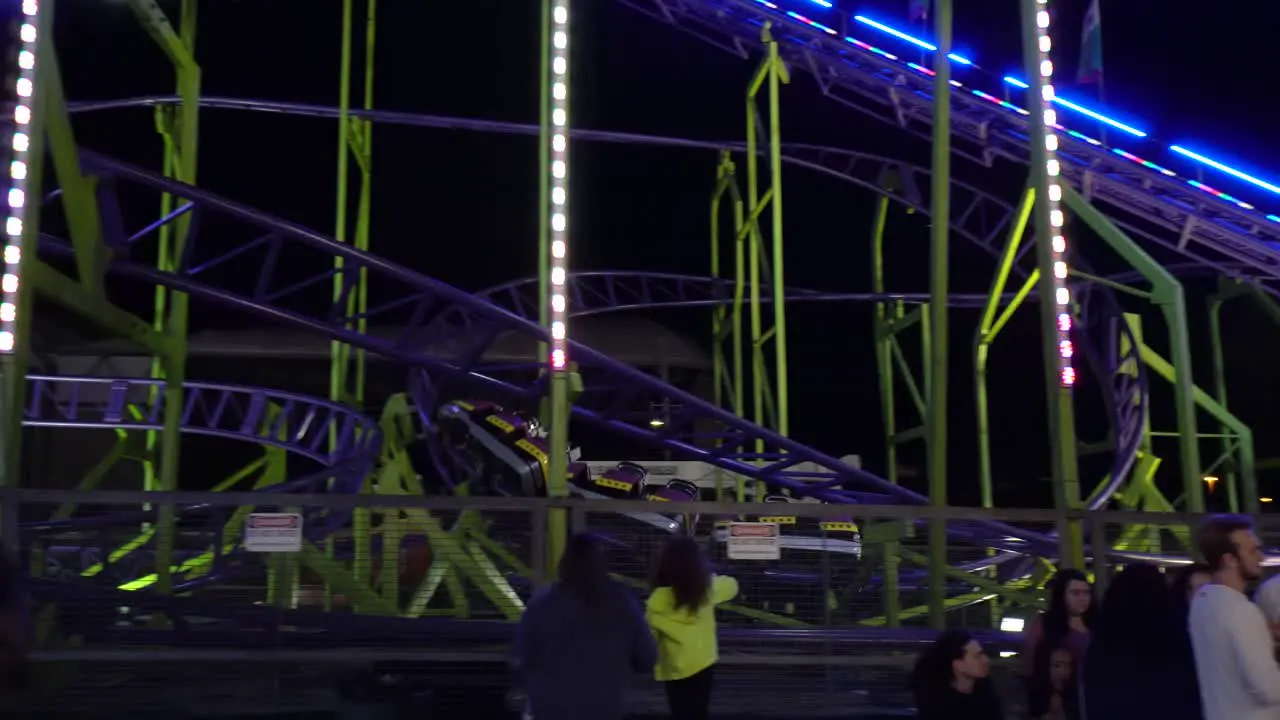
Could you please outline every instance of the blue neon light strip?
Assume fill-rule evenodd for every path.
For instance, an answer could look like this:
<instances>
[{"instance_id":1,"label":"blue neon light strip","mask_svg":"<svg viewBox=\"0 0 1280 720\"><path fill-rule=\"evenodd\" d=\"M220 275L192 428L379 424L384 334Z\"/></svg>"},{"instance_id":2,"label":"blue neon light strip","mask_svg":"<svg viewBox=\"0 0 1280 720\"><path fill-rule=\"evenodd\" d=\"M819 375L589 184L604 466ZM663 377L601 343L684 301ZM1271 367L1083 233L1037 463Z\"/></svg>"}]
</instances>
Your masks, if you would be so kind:
<instances>
[{"instance_id":1,"label":"blue neon light strip","mask_svg":"<svg viewBox=\"0 0 1280 720\"><path fill-rule=\"evenodd\" d=\"M1261 188L1280 195L1280 186L1267 182L1198 153L1192 151L1177 145L1172 145L1169 149L1179 154Z\"/></svg>"},{"instance_id":2,"label":"blue neon light strip","mask_svg":"<svg viewBox=\"0 0 1280 720\"><path fill-rule=\"evenodd\" d=\"M1276 194L1280 194L1280 185L1266 181L1206 156L1177 145L1170 145L1169 149L1189 159ZM1055 103L1110 127L1140 138L1149 137L1146 132L1060 96L1054 96ZM853 15L854 20L927 51L936 52L937 46L917 37L862 15ZM1253 206L1232 196L1196 181L1184 180L1191 186L1209 193L1244 209L1253 210ZM1176 173L1119 149L1112 151L1120 156L1171 177L1177 177ZM975 89L968 89L972 94L1025 115L1024 109ZM847 36L846 41L892 60L899 60L897 56ZM1058 126L1059 130L1095 146L1102 145L1099 141L1074 131ZM1013 76L1004 76L1003 82L1021 89L1029 89L1028 84ZM971 59L952 53L947 57L957 64L974 65ZM909 68L931 76L932 71L908 61ZM807 23L834 35L835 31L802 17ZM1280 215L1268 214L1267 219L1280 225ZM755 0L759 3L777 8L766 0ZM827 7L826 0L810 0ZM963 87L960 83L952 82L957 87Z\"/></svg>"}]
</instances>

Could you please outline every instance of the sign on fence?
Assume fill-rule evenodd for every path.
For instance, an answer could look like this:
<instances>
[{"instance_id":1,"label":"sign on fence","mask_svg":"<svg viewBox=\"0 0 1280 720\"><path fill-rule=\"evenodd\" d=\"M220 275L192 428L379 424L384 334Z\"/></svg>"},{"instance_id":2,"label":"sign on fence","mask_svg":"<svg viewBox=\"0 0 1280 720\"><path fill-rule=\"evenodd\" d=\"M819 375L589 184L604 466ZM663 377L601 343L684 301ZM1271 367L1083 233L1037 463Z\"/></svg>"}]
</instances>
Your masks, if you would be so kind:
<instances>
[{"instance_id":1,"label":"sign on fence","mask_svg":"<svg viewBox=\"0 0 1280 720\"><path fill-rule=\"evenodd\" d=\"M288 553L299 552L302 548L302 534L303 526L302 515L295 513L252 513L247 517L244 530L244 539L245 549L250 552L284 552Z\"/></svg>"},{"instance_id":2,"label":"sign on fence","mask_svg":"<svg viewBox=\"0 0 1280 720\"><path fill-rule=\"evenodd\" d=\"M774 523L754 522L732 522L729 526L729 533L727 539L727 550L728 558L734 560L779 560L781 555L781 545L778 525Z\"/></svg>"}]
</instances>

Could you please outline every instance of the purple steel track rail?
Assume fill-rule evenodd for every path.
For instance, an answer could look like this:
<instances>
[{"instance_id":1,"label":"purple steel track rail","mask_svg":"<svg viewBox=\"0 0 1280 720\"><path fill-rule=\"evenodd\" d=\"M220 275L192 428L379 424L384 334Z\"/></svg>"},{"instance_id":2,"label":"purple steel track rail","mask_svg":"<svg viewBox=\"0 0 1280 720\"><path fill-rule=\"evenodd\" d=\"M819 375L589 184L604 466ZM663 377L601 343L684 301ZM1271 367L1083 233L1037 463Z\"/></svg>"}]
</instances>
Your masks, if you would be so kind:
<instances>
[{"instance_id":1,"label":"purple steel track rail","mask_svg":"<svg viewBox=\"0 0 1280 720\"><path fill-rule=\"evenodd\" d=\"M265 389L196 382L185 383L182 432L221 437L277 447L328 467L371 467L381 447L381 432L376 422L340 404L291 393ZM157 391L154 404L148 401L149 390L163 390L165 381L149 379L29 375L24 426L76 428L117 428L127 430L163 430L164 394ZM331 430L337 441L331 449L328 444ZM268 414L272 404L278 409L273 418Z\"/></svg>"}]
</instances>

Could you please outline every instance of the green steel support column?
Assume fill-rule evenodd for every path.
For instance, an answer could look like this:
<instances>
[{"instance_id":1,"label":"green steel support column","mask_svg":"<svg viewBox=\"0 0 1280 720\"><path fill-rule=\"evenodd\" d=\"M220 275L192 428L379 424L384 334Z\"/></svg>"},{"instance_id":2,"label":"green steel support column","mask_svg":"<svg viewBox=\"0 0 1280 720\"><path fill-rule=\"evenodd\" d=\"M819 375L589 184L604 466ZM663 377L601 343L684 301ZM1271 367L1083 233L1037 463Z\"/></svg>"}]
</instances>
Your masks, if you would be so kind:
<instances>
[{"instance_id":1,"label":"green steel support column","mask_svg":"<svg viewBox=\"0 0 1280 720\"><path fill-rule=\"evenodd\" d=\"M334 238L344 244L347 240L347 224L349 181L349 148L352 48L353 0L342 0L342 38L340 44L340 76L337 151L337 169ZM345 401L345 376L350 346L337 341L330 341L331 361L329 397L340 404ZM342 271L345 264L344 257L334 257L335 273L333 284L334 303L340 300L344 282ZM360 561L371 562L371 558L360 558L358 549L352 566L357 578L367 577L371 568ZM332 581L326 577L324 584L324 608L330 612L333 606L334 586ZM333 563L336 550L334 538L326 537L323 545L326 558ZM330 428L329 443L331 449L337 444L337 429Z\"/></svg>"},{"instance_id":2,"label":"green steel support column","mask_svg":"<svg viewBox=\"0 0 1280 720\"><path fill-rule=\"evenodd\" d=\"M360 181L355 224L354 245L365 252L369 249L372 172L372 122L350 116L353 72L353 48L356 31L353 0L344 0L342 8L342 35L340 57L339 112L335 224L334 237L340 242L348 242L351 168L350 161L355 160ZM365 405L365 351L334 341L331 346L330 400L360 408ZM363 98L362 108L373 109L377 2L368 0L366 5ZM348 321L348 327L364 333L368 321L362 316L368 305L367 269L361 268L352 288L346 297L345 314L348 318L359 315L359 320ZM372 563L369 537L354 537L353 573L367 573ZM341 301L345 282L342 273L344 260L335 257L334 302ZM367 527L369 520L369 509L357 509L355 527ZM333 536L325 540L325 552L331 556L334 550ZM331 606L332 592L327 583L325 596L326 608ZM329 440L331 445L337 442L336 429L332 429Z\"/></svg>"},{"instance_id":3,"label":"green steel support column","mask_svg":"<svg viewBox=\"0 0 1280 720\"><path fill-rule=\"evenodd\" d=\"M538 198L539 212L545 212L550 204L550 184L547 169L550 163L551 111L550 107L551 83L550 64L552 35L552 0L542 0L540 20L541 24L540 59L537 65L539 74L539 132L540 136L538 174L539 179ZM537 263L538 271L538 297L543 300L549 297L550 269L550 235L548 223L539 222ZM539 325L544 328L549 326L549 304L544 301L539 303ZM546 358L550 349L545 342L539 342L539 358ZM542 418L545 423L550 418Z\"/></svg>"},{"instance_id":4,"label":"green steel support column","mask_svg":"<svg viewBox=\"0 0 1280 720\"><path fill-rule=\"evenodd\" d=\"M349 143L352 52L353 0L342 0L342 38L340 44L340 76L337 145L337 169L334 238L340 242L347 243L350 147ZM331 341L330 399L340 403L345 401L344 377L349 346L337 341ZM333 284L334 302L341 298L343 283L342 270L345 263L343 257L335 257L334 262L336 272ZM330 446L336 442L336 428L330 431Z\"/></svg>"},{"instance_id":5,"label":"green steel support column","mask_svg":"<svg viewBox=\"0 0 1280 720\"><path fill-rule=\"evenodd\" d=\"M180 34L174 31L163 11L154 0L129 0L129 5L143 27L169 58L176 72L180 107L177 113L177 132L171 173L181 182L195 185L197 170L201 71L193 56L198 10L197 0L182 0L181 7ZM158 489L162 491L178 490L180 438L186 368L189 307L189 295L173 292L166 314L165 295L157 292L156 329L168 337L169 353L160 365L165 381L163 393L164 425L160 440ZM170 589L175 516L173 505L160 506L156 538L157 590L166 594ZM172 247L164 247L168 238L163 236L159 264L162 270L173 271L183 252L190 231L191 217L189 213L177 218L172 237Z\"/></svg>"},{"instance_id":6,"label":"green steel support column","mask_svg":"<svg viewBox=\"0 0 1280 720\"><path fill-rule=\"evenodd\" d=\"M1043 0L1021 0L1022 36L1025 70L1032 89L1028 93L1032 110L1029 117L1031 145L1031 181L1036 190L1035 219L1037 265L1045 282L1038 283L1042 328L1042 345L1050 437L1051 476L1055 491L1055 505L1064 511L1080 506L1080 497L1073 403L1070 389L1060 382L1056 298L1054 285L1048 280L1055 277L1052 239L1056 234L1050 208L1050 187L1066 187L1050 175L1048 150L1043 139L1047 136L1049 128L1041 111L1040 94L1046 86L1041 70L1037 14L1046 8ZM1060 536L1060 556L1065 565L1084 568L1083 532L1079 522L1074 520Z\"/></svg>"},{"instance_id":7,"label":"green steel support column","mask_svg":"<svg viewBox=\"0 0 1280 720\"><path fill-rule=\"evenodd\" d=\"M570 264L572 223L570 182L572 169L568 133L571 123L573 17L569 0L544 0L544 47L550 48L539 61L543 74L543 110L541 142L547 163L541 169L547 203L541 206L546 264L541 269L549 280L541 298L551 340L550 353L541 358L549 372L549 391L547 409L549 416L549 446L546 485L549 498L564 498L569 496L568 473L569 421L571 393L580 384L570 357L568 300L566 289ZM548 512L547 569L555 568L563 552L568 534L568 512L563 506Z\"/></svg>"},{"instance_id":8,"label":"green steel support column","mask_svg":"<svg viewBox=\"0 0 1280 720\"><path fill-rule=\"evenodd\" d=\"M25 378L30 360L35 290L36 283L22 273L18 265L19 283L12 352L0 355L0 394L0 488L17 488L21 485L23 431L22 420L26 382ZM22 217L23 225L18 244L19 251L27 264L35 260L38 246L42 192L45 162L46 118L49 107L47 89L50 79L57 81L57 62L46 62L55 58L55 50L51 41L53 26L54 0L44 0L35 21L39 43L36 49L36 73L30 105L31 117L24 130L29 142L26 159L28 191ZM6 536L13 537L17 529L4 528Z\"/></svg>"},{"instance_id":9,"label":"green steel support column","mask_svg":"<svg viewBox=\"0 0 1280 720\"><path fill-rule=\"evenodd\" d=\"M1009 305L997 320L996 313L1034 207L1035 195L1034 188L1028 187L1025 191L1006 242L975 336L974 351L975 397L977 424L980 497L982 507L993 508L995 504L991 457L991 436L988 400L987 367L990 347L1005 322L1020 305L1032 288L1033 283L1024 284L1022 291ZM991 618L994 626L998 627L1001 611L1001 598L996 596L989 603L992 613ZM996 578L996 568L989 570L989 577ZM995 550L988 548L988 557L995 555Z\"/></svg>"},{"instance_id":10,"label":"green steel support column","mask_svg":"<svg viewBox=\"0 0 1280 720\"><path fill-rule=\"evenodd\" d=\"M361 185L358 203L355 245L361 251L370 251L372 188L372 121L361 120L353 126L353 143L361 175ZM363 107L367 112L374 108L374 71L375 63L377 0L368 0L366 10L365 43L365 69ZM357 508L355 512L353 526L358 534L355 539L355 565L360 568L362 559L371 557L371 513L369 508ZM354 309L359 318L355 323L357 332L364 336L368 329L368 268L361 266L356 288ZM366 398L367 358L366 351L361 348L355 350L354 369L354 405L364 411ZM348 318L352 314L348 305Z\"/></svg>"},{"instance_id":11,"label":"green steel support column","mask_svg":"<svg viewBox=\"0 0 1280 720\"><path fill-rule=\"evenodd\" d=\"M721 305L713 310L712 319L713 372L714 400L717 406L724 407L727 394L730 409L740 417L744 412L743 399L742 302L744 291L743 216L743 204L736 185L736 168L728 151L722 151L717 169L717 180L712 199L710 217L710 252L712 278L721 279L722 248L720 243L722 202L727 193L733 206L734 241L734 301L731 308ZM716 470L716 500L723 500L723 471ZM745 502L745 486L740 477L736 483L736 501ZM727 338L732 343L732 363L725 359L724 344Z\"/></svg>"},{"instance_id":12,"label":"green steel support column","mask_svg":"<svg viewBox=\"0 0 1280 720\"><path fill-rule=\"evenodd\" d=\"M1207 300L1212 352L1214 387L1214 395L1217 402L1224 408L1228 407L1225 365L1225 355L1221 335L1221 310L1224 300L1222 293L1214 293ZM1223 480L1228 492L1229 512L1239 512L1239 490L1237 483L1236 463L1231 459L1234 454L1234 447L1231 439L1228 435L1230 429L1221 423L1219 432L1223 435L1221 442L1223 454L1229 458L1222 469Z\"/></svg>"},{"instance_id":13,"label":"green steel support column","mask_svg":"<svg viewBox=\"0 0 1280 720\"><path fill-rule=\"evenodd\" d=\"M1162 310L1170 335L1171 360L1174 368L1174 387L1182 481L1187 512L1204 512L1204 503L1195 410L1196 406L1185 298L1181 283L1162 267L1130 238L1071 187L1065 186L1064 193L1065 204L1152 286L1152 300Z\"/></svg>"},{"instance_id":14,"label":"green steel support column","mask_svg":"<svg viewBox=\"0 0 1280 720\"><path fill-rule=\"evenodd\" d=\"M46 61L51 66L43 92L46 114L44 120L53 168L62 191L61 202L75 253L75 263L80 284L86 296L100 303L106 299L102 282L106 261L96 191L96 178L88 177L81 172L79 154L63 88L59 64L52 37L47 37L42 43L51 50ZM35 261L35 256L27 253L29 260Z\"/></svg>"},{"instance_id":15,"label":"green steel support column","mask_svg":"<svg viewBox=\"0 0 1280 720\"><path fill-rule=\"evenodd\" d=\"M789 436L787 342L786 332L783 217L783 195L780 114L780 85L790 81L786 67L780 58L777 41L766 35L769 57L769 129L770 139L769 152L770 166L772 238L772 285L773 293L775 369L776 377L775 387L776 397L777 431L784 436Z\"/></svg>"},{"instance_id":16,"label":"green steel support column","mask_svg":"<svg viewBox=\"0 0 1280 720\"><path fill-rule=\"evenodd\" d=\"M996 324L996 314L1035 203L1035 189L1030 187L1025 190L1003 251L997 272L993 279L989 294L975 336L975 392L979 453L979 476L982 507L994 507L993 482L991 467L990 428L987 388L987 364L990 346L999 330ZM1018 302L1010 303L1010 310L1017 307Z\"/></svg>"},{"instance_id":17,"label":"green steel support column","mask_svg":"<svg viewBox=\"0 0 1280 720\"><path fill-rule=\"evenodd\" d=\"M930 337L928 414L926 420L927 464L930 504L938 508L947 506L947 460L948 334L950 179L950 61L946 56L951 52L952 32L952 0L937 0L935 4L935 42L938 48L934 55L934 72L933 137L931 207ZM932 519L929 532L929 601L931 626L940 630L945 624L946 581L946 524L944 519Z\"/></svg>"},{"instance_id":18,"label":"green steel support column","mask_svg":"<svg viewBox=\"0 0 1280 720\"><path fill-rule=\"evenodd\" d=\"M790 82L789 72L779 55L777 44L767 23L761 32L761 41L765 45L766 55L749 85L746 101L747 143L747 231L750 236L749 254L753 398L753 421L758 425L771 427L784 435L788 432L785 326L785 296L783 274L783 238L780 112L780 86ZM762 265L769 270L774 300L772 327L765 331L760 293ZM768 147L760 148L759 127L763 124L756 101L767 82L769 99ZM766 211L771 213L772 253L765 252L760 219ZM770 187L761 196L759 156L768 151ZM774 380L770 380L764 345L774 341ZM758 443L756 451L764 451Z\"/></svg>"},{"instance_id":19,"label":"green steel support column","mask_svg":"<svg viewBox=\"0 0 1280 720\"><path fill-rule=\"evenodd\" d=\"M890 331L890 304L882 301L876 303L873 327L886 453L886 478L897 485L898 479L897 447L894 439L896 432L895 381L893 362L893 340ZM878 199L872 226L872 291L878 294L886 292L884 265L884 238L889 208L889 197L882 194Z\"/></svg>"},{"instance_id":20,"label":"green steel support column","mask_svg":"<svg viewBox=\"0 0 1280 720\"><path fill-rule=\"evenodd\" d=\"M895 374L893 363L893 338L889 331L890 317L889 303L876 302L873 328L886 454L886 478L896 485L898 481L897 445L896 441ZM887 626L893 629L900 626L901 601L899 595L900 541L893 539L884 542L883 580L881 589L883 610ZM885 293L884 256L884 239L889 209L889 196L882 193L878 198L872 225L872 286L875 293Z\"/></svg>"},{"instance_id":21,"label":"green steel support column","mask_svg":"<svg viewBox=\"0 0 1280 720\"><path fill-rule=\"evenodd\" d=\"M749 243L748 254L750 334L752 377L752 420L757 425L766 427L763 373L762 347L765 342L760 291L761 285L761 241L758 219L768 199L761 200L759 188L759 170L758 115L755 103L755 97L767 75L767 65L761 65L749 87L746 104L746 122L747 202ZM758 440L754 451L764 452L763 444Z\"/></svg>"}]
</instances>

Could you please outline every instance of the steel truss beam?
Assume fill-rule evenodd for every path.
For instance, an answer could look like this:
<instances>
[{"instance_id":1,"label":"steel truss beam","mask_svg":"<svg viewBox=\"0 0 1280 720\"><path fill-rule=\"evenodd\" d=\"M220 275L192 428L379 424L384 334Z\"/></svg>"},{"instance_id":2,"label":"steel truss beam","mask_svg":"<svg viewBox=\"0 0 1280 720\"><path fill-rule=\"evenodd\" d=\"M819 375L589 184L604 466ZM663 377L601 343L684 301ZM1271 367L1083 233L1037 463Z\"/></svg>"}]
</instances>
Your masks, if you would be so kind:
<instances>
[{"instance_id":1,"label":"steel truss beam","mask_svg":"<svg viewBox=\"0 0 1280 720\"><path fill-rule=\"evenodd\" d=\"M376 460L381 444L381 431L375 421L339 404L288 392L238 386L188 382L185 386L184 404L181 414L183 432L227 438L277 447L325 466L358 468L357 483ZM164 381L153 379L28 375L27 402L23 411L23 425L36 427L103 428L143 431L163 429L164 416L163 397ZM154 389L159 389L156 403L147 405L147 396ZM332 450L326 445L331 431L339 441ZM141 408L137 414L130 412L131 408Z\"/></svg>"},{"instance_id":2,"label":"steel truss beam","mask_svg":"<svg viewBox=\"0 0 1280 720\"><path fill-rule=\"evenodd\" d=\"M826 96L926 140L930 138L933 92L933 78L912 71L902 64L857 47L842 39L852 33L847 15L833 25L833 36L749 0L617 0L624 5L746 59L763 24L769 21L786 62L813 75ZM1239 262L1248 268L1227 274L1260 283L1273 294L1280 293L1280 224L1268 220L1263 213L1247 210L1128 160L1107 147L1064 134L1058 154L1066 177L1092 202L1096 202L1120 222L1146 230L1138 233L1186 254L1223 267ZM992 166L998 157L1023 165L1029 161L1027 117L964 91L953 92L951 120L954 151L983 166Z\"/></svg>"}]
</instances>

